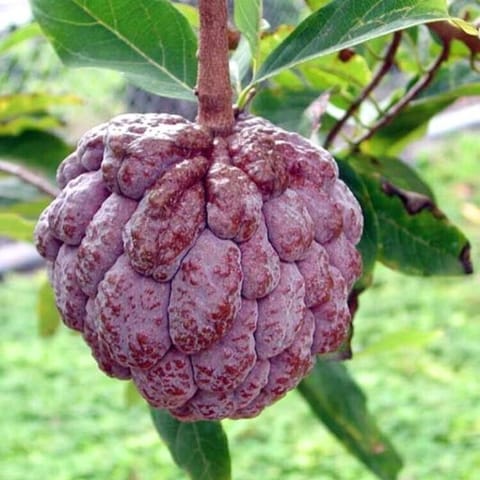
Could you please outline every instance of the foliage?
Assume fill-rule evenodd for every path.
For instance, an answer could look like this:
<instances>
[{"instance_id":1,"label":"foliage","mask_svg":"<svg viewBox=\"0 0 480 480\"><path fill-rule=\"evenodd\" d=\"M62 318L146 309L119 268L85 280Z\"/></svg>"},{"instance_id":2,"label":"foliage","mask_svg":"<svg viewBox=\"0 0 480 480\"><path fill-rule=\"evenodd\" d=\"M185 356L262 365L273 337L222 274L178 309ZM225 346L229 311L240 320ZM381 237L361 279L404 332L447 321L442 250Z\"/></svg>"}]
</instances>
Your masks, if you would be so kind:
<instances>
[{"instance_id":1,"label":"foliage","mask_svg":"<svg viewBox=\"0 0 480 480\"><path fill-rule=\"evenodd\" d=\"M45 280L39 289L37 303L38 331L39 335L43 337L48 337L56 333L61 321L60 316L55 306L54 295L53 290L49 282Z\"/></svg>"},{"instance_id":2,"label":"foliage","mask_svg":"<svg viewBox=\"0 0 480 480\"><path fill-rule=\"evenodd\" d=\"M302 381L298 388L315 413L325 424L345 445L352 453L360 459L380 478L384 479L395 478L402 466L402 462L390 442L379 430L366 406L366 397L350 376L345 366L339 363L328 361L319 361L310 375Z\"/></svg>"},{"instance_id":3,"label":"foliage","mask_svg":"<svg viewBox=\"0 0 480 480\"><path fill-rule=\"evenodd\" d=\"M230 478L231 474L230 459L227 438L220 423L215 421L181 422L173 417L167 412L163 410L151 409L154 425L171 452L173 458L178 465L189 473L190 477L206 480L226 480Z\"/></svg>"},{"instance_id":4,"label":"foliage","mask_svg":"<svg viewBox=\"0 0 480 480\"><path fill-rule=\"evenodd\" d=\"M254 90L261 90L250 108L255 112L298 131L332 150L339 159L341 176L354 191L365 213L365 229L360 246L366 268L363 278L355 285L352 300L373 284L375 262L380 262L395 270L414 275L460 275L472 272L469 241L447 218L428 184L399 158L405 146L422 136L430 119L462 96L479 95L480 85L475 63L480 47L475 28L465 20L479 13L475 2L454 2L449 16L446 0L400 1L352 0L310 1L303 6L301 23L265 31L261 1L235 0L234 20L243 37L231 56L232 78L239 108L246 108ZM83 0L31 0L36 19L63 61L72 66L96 66L121 71L130 81L156 94L194 101L198 16L194 8L185 8L165 0L146 2ZM321 364L299 388L314 411L341 441L380 478L396 478L400 460L366 409L363 394L340 365ZM162 412L153 412L154 422L179 465L188 471L192 479L230 479L229 455L226 443L213 453L208 446L225 440L221 424L180 426ZM49 135L62 123L50 110L54 104L74 101L72 96L34 96L22 94L0 98L0 134L12 136L31 134ZM2 213L4 234L25 238L31 233L31 221L8 209ZM38 33L34 26L1 43L0 52ZM41 329L48 334L56 328L55 320L43 303L38 308L50 318ZM190 461L184 454L190 447L202 457L203 464ZM376 457L373 437L382 439L382 455ZM398 338L406 342L414 336L404 332ZM337 396L339 386L343 387L344 395ZM389 338L389 350L396 343ZM333 404L337 409L321 408ZM19 202L5 202L12 207Z\"/></svg>"},{"instance_id":5,"label":"foliage","mask_svg":"<svg viewBox=\"0 0 480 480\"><path fill-rule=\"evenodd\" d=\"M193 99L193 88L196 76L196 39L192 29L183 15L166 0L136 2L133 8L138 10L132 12L132 4L127 0L118 0L114 2L62 1L41 0L32 2L34 15L46 32L60 56L69 65L76 66L107 67L124 72L131 81L146 89L157 93L180 98Z\"/></svg>"},{"instance_id":6,"label":"foliage","mask_svg":"<svg viewBox=\"0 0 480 480\"><path fill-rule=\"evenodd\" d=\"M429 21L448 18L445 1L435 0L417 2L393 0L378 2L359 0L334 0L310 15L267 57L258 74L257 80L261 81L283 70L320 56L353 46L364 41L398 30Z\"/></svg>"},{"instance_id":7,"label":"foliage","mask_svg":"<svg viewBox=\"0 0 480 480\"><path fill-rule=\"evenodd\" d=\"M8 236L17 240L30 241L32 237L35 224L35 222L26 220L18 215L11 213L2 213L0 216L0 235L4 236Z\"/></svg>"}]
</instances>

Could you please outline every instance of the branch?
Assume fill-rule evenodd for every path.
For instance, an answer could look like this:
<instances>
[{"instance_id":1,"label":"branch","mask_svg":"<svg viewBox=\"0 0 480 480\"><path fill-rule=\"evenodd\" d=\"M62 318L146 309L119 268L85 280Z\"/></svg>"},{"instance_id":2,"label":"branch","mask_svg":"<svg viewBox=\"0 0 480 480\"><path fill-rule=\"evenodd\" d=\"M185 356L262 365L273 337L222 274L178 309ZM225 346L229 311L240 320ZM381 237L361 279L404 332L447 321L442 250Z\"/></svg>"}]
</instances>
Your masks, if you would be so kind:
<instances>
[{"instance_id":1,"label":"branch","mask_svg":"<svg viewBox=\"0 0 480 480\"><path fill-rule=\"evenodd\" d=\"M0 160L0 172L4 172L13 175L30 184L37 188L40 191L54 198L59 194L59 189L55 186L50 183L50 181L38 174L24 167L8 162Z\"/></svg>"},{"instance_id":2,"label":"branch","mask_svg":"<svg viewBox=\"0 0 480 480\"><path fill-rule=\"evenodd\" d=\"M371 93L378 85L393 65L395 56L401 41L402 34L400 31L394 33L393 38L384 58L381 66L372 79L359 96L350 106L343 116L335 125L329 133L324 143L324 147L327 148L332 144L334 140L350 117L351 117L363 102L368 98Z\"/></svg>"},{"instance_id":3,"label":"branch","mask_svg":"<svg viewBox=\"0 0 480 480\"><path fill-rule=\"evenodd\" d=\"M232 104L232 91L229 73L228 16L226 0L199 0L200 26L199 53L199 63L197 89L197 93L199 100L199 111L198 120L200 124L210 129L213 134L226 135L232 130L234 119Z\"/></svg>"},{"instance_id":4,"label":"branch","mask_svg":"<svg viewBox=\"0 0 480 480\"><path fill-rule=\"evenodd\" d=\"M478 35L473 35L466 32L451 22L445 21L438 21L427 24L427 27L438 35L443 43L447 43L450 44L453 40L457 40L465 44L465 45L470 51L472 55L480 54L480 39ZM475 27L472 23L472 28Z\"/></svg>"},{"instance_id":5,"label":"branch","mask_svg":"<svg viewBox=\"0 0 480 480\"><path fill-rule=\"evenodd\" d=\"M448 43L443 43L442 51L436 60L433 64L405 95L402 99L391 107L365 134L354 142L356 149L363 142L369 139L382 128L389 124L414 98L429 86L443 62L448 59L450 49Z\"/></svg>"}]
</instances>

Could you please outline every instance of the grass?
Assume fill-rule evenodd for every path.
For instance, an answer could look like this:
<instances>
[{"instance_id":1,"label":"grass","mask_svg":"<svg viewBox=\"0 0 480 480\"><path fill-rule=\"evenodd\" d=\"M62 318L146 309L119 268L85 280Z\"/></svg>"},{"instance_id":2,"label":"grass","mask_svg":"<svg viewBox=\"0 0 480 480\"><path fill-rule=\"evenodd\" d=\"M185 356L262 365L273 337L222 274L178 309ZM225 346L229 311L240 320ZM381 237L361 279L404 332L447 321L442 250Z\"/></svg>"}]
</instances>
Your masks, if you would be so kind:
<instances>
[{"instance_id":1,"label":"grass","mask_svg":"<svg viewBox=\"0 0 480 480\"><path fill-rule=\"evenodd\" d=\"M354 359L348 366L368 395L370 408L406 460L400 480L475 480L480 470L480 394L478 390L478 364L480 357L480 278L478 274L465 278L429 279L405 277L379 266L373 287L361 297L361 308L355 320ZM139 404L128 406L125 397L125 384L105 377L98 371L80 337L64 329L50 339L40 339L36 332L35 296L41 281L41 274L30 276L13 276L0 286L0 409L3 419L0 423L0 478L7 480L75 480L79 479L144 480L183 480L187 478L173 465L166 448L158 439L145 408ZM316 421L298 395L294 392L252 421L224 421L230 442L235 480L259 478L266 480L370 480L374 478ZM463 134L419 152L418 165L424 177L432 182L440 205L465 231L477 249L480 244L480 230L472 206L479 205L478 154L480 142L473 134ZM478 250L473 251L478 264Z\"/></svg>"}]
</instances>

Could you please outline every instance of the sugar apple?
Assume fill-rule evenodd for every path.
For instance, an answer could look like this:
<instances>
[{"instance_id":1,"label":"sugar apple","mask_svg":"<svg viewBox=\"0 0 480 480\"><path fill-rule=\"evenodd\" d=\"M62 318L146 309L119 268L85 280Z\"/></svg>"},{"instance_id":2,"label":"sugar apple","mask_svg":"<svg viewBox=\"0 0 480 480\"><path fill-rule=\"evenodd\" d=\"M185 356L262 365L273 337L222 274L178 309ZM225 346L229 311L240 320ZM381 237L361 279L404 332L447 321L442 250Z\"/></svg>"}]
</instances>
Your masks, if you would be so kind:
<instances>
[{"instance_id":1,"label":"sugar apple","mask_svg":"<svg viewBox=\"0 0 480 480\"><path fill-rule=\"evenodd\" d=\"M336 351L348 334L351 320L347 303L348 293L361 272L361 258L355 247L362 233L362 212L352 193L338 177L338 168L329 153L294 133L285 131L260 118L240 114L230 136L213 138L206 129L173 114L125 114L89 131L80 140L76 150L59 165L57 180L62 192L41 214L34 234L39 253L48 260L57 306L66 325L82 333L101 369L113 378L132 379L141 394L152 407L167 409L180 420L190 420L253 417L296 385L312 368L316 355Z\"/></svg>"}]
</instances>

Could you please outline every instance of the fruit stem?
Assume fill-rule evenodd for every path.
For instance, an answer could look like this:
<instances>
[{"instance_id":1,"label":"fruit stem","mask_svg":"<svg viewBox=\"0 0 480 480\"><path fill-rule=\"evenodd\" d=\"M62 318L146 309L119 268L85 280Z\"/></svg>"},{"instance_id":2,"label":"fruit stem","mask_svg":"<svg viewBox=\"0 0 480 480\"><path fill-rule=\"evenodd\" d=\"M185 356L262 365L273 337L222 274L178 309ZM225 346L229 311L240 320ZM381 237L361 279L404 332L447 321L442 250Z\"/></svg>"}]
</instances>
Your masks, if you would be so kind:
<instances>
[{"instance_id":1,"label":"fruit stem","mask_svg":"<svg viewBox=\"0 0 480 480\"><path fill-rule=\"evenodd\" d=\"M211 130L214 135L225 136L231 132L234 122L234 117L232 103L232 91L229 72L228 25L228 14L226 0L199 0L200 26L199 52L198 57L199 66L198 70L197 93L199 100L199 109L198 120L200 124Z\"/></svg>"}]
</instances>

